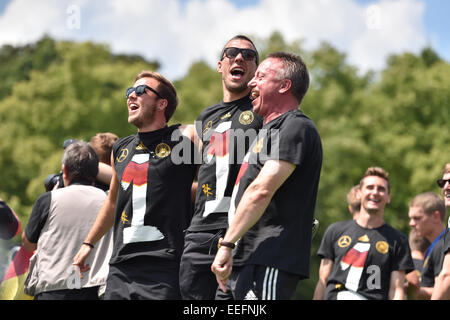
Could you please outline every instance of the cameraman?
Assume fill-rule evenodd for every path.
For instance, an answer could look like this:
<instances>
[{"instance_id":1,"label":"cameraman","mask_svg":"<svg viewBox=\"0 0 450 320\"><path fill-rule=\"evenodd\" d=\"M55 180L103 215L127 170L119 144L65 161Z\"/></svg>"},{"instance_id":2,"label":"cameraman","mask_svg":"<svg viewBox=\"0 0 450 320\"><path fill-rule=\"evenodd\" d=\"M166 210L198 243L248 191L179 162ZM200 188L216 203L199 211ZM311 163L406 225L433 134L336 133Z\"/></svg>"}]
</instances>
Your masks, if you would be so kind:
<instances>
[{"instance_id":1,"label":"cameraman","mask_svg":"<svg viewBox=\"0 0 450 320\"><path fill-rule=\"evenodd\" d=\"M118 136L109 132L99 133L92 137L89 143L97 155L99 161L98 172L94 186L98 187L106 192L109 190L109 186L112 175L112 170L110 160L113 145L116 140L118 140ZM64 184L62 176L62 171L61 173L48 175L44 182L45 191L51 191L59 188L63 188ZM68 139L64 141L63 146L64 150L73 143L80 140L74 139Z\"/></svg>"},{"instance_id":2,"label":"cameraman","mask_svg":"<svg viewBox=\"0 0 450 320\"><path fill-rule=\"evenodd\" d=\"M62 177L66 187L46 192L39 197L34 206L27 226L22 236L23 245L28 250L32 251L37 249L35 254L30 260L30 271L25 283L25 293L34 295L36 300L57 300L98 299L98 291L100 287L104 286L108 269L108 263L111 252L111 233L106 234L96 247L90 260L91 270L85 277L81 278L72 265L72 260L90 229L102 204L106 198L106 193L93 186L98 172L98 158L95 152L85 141L75 141L66 148L62 160Z\"/></svg>"}]
</instances>

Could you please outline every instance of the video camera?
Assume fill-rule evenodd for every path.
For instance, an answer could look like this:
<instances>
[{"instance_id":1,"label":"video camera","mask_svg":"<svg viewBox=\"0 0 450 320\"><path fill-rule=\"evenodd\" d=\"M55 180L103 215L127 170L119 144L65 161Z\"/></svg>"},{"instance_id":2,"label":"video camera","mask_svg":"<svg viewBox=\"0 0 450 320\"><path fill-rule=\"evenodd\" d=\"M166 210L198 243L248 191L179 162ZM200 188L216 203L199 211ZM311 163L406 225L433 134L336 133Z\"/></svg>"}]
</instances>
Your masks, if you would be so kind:
<instances>
[{"instance_id":1,"label":"video camera","mask_svg":"<svg viewBox=\"0 0 450 320\"><path fill-rule=\"evenodd\" d=\"M46 190L47 191L51 191L57 184L59 189L64 187L64 183L62 175L62 171L61 171L57 174L52 174L48 175L44 182L44 186ZM63 148L65 149L71 144L77 140L75 139L68 139L63 142Z\"/></svg>"}]
</instances>

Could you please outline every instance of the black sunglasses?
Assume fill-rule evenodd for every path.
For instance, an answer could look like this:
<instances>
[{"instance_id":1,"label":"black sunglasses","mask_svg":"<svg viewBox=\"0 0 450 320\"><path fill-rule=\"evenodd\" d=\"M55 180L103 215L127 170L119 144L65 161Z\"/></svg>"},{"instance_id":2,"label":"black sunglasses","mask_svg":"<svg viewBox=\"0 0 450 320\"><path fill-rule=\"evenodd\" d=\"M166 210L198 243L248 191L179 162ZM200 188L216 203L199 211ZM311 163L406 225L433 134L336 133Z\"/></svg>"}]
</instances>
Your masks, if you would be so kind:
<instances>
[{"instance_id":1,"label":"black sunglasses","mask_svg":"<svg viewBox=\"0 0 450 320\"><path fill-rule=\"evenodd\" d=\"M437 182L438 186L442 188L444 187L447 182L449 182L450 184L450 179L438 179Z\"/></svg>"},{"instance_id":2,"label":"black sunglasses","mask_svg":"<svg viewBox=\"0 0 450 320\"><path fill-rule=\"evenodd\" d=\"M240 54L238 53L242 53L243 58L248 61L256 60L257 56L257 52L255 50L232 47L229 47L224 49L222 56L222 61L224 56L225 56L230 59L235 58Z\"/></svg>"},{"instance_id":3,"label":"black sunglasses","mask_svg":"<svg viewBox=\"0 0 450 320\"><path fill-rule=\"evenodd\" d=\"M127 100L128 98L134 91L136 94L136 96L140 96L144 94L145 93L145 89L148 89L156 94L159 98L164 99L156 90L146 85L139 85L135 87L131 87L126 90L126 96Z\"/></svg>"}]
</instances>

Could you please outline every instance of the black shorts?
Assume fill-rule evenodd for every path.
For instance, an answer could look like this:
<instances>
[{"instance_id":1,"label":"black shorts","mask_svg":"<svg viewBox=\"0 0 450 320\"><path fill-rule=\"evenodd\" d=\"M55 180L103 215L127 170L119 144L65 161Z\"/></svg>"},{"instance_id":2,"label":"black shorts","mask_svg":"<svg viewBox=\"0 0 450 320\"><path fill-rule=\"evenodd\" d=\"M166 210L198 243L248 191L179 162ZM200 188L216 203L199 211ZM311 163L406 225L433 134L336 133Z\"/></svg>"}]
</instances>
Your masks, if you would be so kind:
<instances>
[{"instance_id":1,"label":"black shorts","mask_svg":"<svg viewBox=\"0 0 450 320\"><path fill-rule=\"evenodd\" d=\"M72 289L58 290L42 292L38 294L34 297L34 300L99 300L99 286L86 288L76 289Z\"/></svg>"},{"instance_id":2,"label":"black shorts","mask_svg":"<svg viewBox=\"0 0 450 320\"><path fill-rule=\"evenodd\" d=\"M181 299L179 287L179 261L175 261L158 258L142 256L134 258L115 264L109 266L109 272L106 285L104 300L177 300Z\"/></svg>"},{"instance_id":3,"label":"black shorts","mask_svg":"<svg viewBox=\"0 0 450 320\"><path fill-rule=\"evenodd\" d=\"M247 265L240 267L234 267L231 275L227 282L227 292L223 292L220 288L217 289L216 300L290 300L295 292L300 276L267 266L257 265Z\"/></svg>"},{"instance_id":4,"label":"black shorts","mask_svg":"<svg viewBox=\"0 0 450 320\"><path fill-rule=\"evenodd\" d=\"M187 232L185 238L185 243L180 265L180 287L183 300L214 300L218 285L215 276L211 270L211 266L217 251L217 245L219 238L224 236L226 229L220 229L216 230L195 232Z\"/></svg>"}]
</instances>

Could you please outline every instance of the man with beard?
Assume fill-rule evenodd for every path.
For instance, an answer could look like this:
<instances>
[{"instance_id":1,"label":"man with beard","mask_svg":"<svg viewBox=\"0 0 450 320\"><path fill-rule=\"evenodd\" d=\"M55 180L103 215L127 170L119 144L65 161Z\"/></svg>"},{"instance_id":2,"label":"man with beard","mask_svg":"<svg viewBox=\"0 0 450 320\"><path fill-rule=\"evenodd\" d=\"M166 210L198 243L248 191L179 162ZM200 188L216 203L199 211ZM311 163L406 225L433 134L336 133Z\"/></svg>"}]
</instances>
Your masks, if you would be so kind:
<instances>
[{"instance_id":1,"label":"man with beard","mask_svg":"<svg viewBox=\"0 0 450 320\"><path fill-rule=\"evenodd\" d=\"M224 47L217 65L217 69L222 78L223 94L223 101L215 105L206 108L199 116L196 121L196 133L200 139L203 150L203 162L198 171L198 185L193 218L185 237L185 245L180 268L180 284L183 299L192 300L209 300L214 299L217 287L217 283L214 276L211 272L210 267L217 250L218 239L223 236L228 225L228 211L233 187L243 158L251 142L256 137L257 131L262 125L261 117L253 113L251 101L249 97L250 89L247 85L252 78L258 65L258 53L254 44L247 36L237 35L228 41Z\"/></svg>"},{"instance_id":2,"label":"man with beard","mask_svg":"<svg viewBox=\"0 0 450 320\"><path fill-rule=\"evenodd\" d=\"M108 278L106 285L105 300L139 299L164 300L180 299L179 282L179 266L183 243L184 231L187 227L191 216L191 188L195 173L194 159L190 158L180 163L173 156L175 148L194 154L193 135L193 126L167 125L176 108L178 101L175 89L171 82L156 72L144 71L137 76L133 86L127 89L128 122L136 126L138 130L137 134L120 139L114 144L111 160L113 171L108 197L99 212L96 220L73 262L83 273L90 268L85 262L94 246L109 229L114 226L114 240Z\"/></svg>"}]
</instances>

